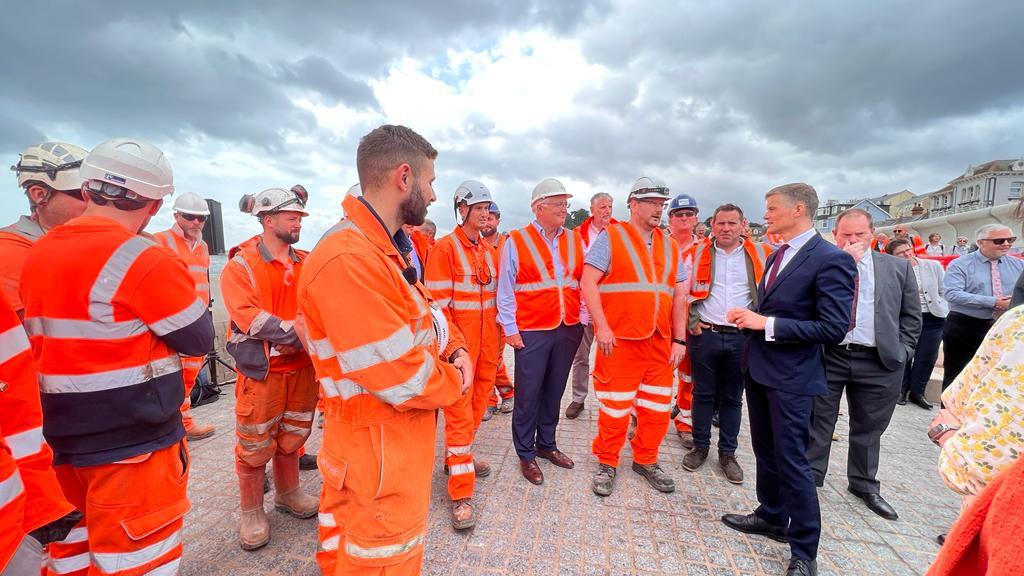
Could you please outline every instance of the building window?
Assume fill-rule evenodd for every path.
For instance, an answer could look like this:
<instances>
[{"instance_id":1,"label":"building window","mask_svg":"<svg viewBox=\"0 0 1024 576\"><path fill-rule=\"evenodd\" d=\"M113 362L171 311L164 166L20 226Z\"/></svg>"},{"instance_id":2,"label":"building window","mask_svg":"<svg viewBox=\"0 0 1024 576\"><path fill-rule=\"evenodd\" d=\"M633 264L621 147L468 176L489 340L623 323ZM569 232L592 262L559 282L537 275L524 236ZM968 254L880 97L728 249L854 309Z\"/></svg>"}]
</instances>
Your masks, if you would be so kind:
<instances>
[{"instance_id":1,"label":"building window","mask_svg":"<svg viewBox=\"0 0 1024 576\"><path fill-rule=\"evenodd\" d=\"M1009 197L1012 200L1021 198L1022 188L1024 188L1024 182L1018 181L1016 182L1012 182L1010 186Z\"/></svg>"}]
</instances>

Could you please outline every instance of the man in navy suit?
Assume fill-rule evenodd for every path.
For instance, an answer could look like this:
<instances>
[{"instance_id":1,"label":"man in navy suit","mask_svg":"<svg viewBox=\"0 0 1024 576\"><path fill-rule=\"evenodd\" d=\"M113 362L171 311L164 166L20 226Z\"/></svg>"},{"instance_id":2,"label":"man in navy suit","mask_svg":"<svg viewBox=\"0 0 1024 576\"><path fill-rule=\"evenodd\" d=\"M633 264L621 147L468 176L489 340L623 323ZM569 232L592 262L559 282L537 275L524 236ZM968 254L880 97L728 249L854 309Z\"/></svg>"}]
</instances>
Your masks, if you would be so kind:
<instances>
[{"instance_id":1,"label":"man in navy suit","mask_svg":"<svg viewBox=\"0 0 1024 576\"><path fill-rule=\"evenodd\" d=\"M756 461L756 487L759 506L751 515L725 514L721 520L729 527L742 532L761 535L790 544L792 558L785 575L817 575L816 555L820 536L820 514L814 479L806 456L813 399L828 392L821 345L841 343L849 329L854 293L855 262L851 257L820 237L813 228L813 216L819 203L815 189L805 183L779 185L767 193L765 218L769 233L779 234L786 242L766 260L766 275L758 287L758 304L754 310L736 308L729 311L728 320L749 333L743 358L750 429Z\"/></svg>"}]
</instances>

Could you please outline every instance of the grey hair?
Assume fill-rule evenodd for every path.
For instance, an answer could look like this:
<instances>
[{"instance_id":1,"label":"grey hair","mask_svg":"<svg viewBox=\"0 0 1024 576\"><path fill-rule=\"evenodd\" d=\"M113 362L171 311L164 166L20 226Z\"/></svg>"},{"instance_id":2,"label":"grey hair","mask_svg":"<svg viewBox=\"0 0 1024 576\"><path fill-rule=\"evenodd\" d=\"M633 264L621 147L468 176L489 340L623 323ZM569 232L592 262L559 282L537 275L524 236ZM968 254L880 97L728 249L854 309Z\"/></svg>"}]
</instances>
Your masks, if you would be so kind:
<instances>
[{"instance_id":1,"label":"grey hair","mask_svg":"<svg viewBox=\"0 0 1024 576\"><path fill-rule=\"evenodd\" d=\"M1013 231L1008 226L996 223L989 223L991 224L986 224L977 229L975 236L975 241L984 239L992 232L1003 229Z\"/></svg>"},{"instance_id":2,"label":"grey hair","mask_svg":"<svg viewBox=\"0 0 1024 576\"><path fill-rule=\"evenodd\" d=\"M773 188L766 194L766 198L776 195L781 195L787 198L790 202L802 204L806 207L807 217L813 219L815 215L819 203L818 196L815 189L807 183L790 183Z\"/></svg>"},{"instance_id":3,"label":"grey hair","mask_svg":"<svg viewBox=\"0 0 1024 576\"><path fill-rule=\"evenodd\" d=\"M612 196L608 193L604 192L598 192L591 197L590 202L591 206L597 201L602 199L606 199L612 201L614 200Z\"/></svg>"}]
</instances>

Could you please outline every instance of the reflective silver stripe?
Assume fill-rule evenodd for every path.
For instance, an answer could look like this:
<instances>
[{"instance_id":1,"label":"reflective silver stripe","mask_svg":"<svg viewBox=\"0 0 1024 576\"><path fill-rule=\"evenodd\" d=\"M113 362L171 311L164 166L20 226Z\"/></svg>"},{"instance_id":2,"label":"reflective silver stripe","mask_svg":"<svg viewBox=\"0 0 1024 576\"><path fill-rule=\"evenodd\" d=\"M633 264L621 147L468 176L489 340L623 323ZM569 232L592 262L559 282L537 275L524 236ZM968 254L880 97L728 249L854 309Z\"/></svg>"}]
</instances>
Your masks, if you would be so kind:
<instances>
[{"instance_id":1,"label":"reflective silver stripe","mask_svg":"<svg viewBox=\"0 0 1024 576\"><path fill-rule=\"evenodd\" d=\"M576 244L577 240L574 233L568 230L564 230L562 234L566 234L568 254L568 264L563 271L565 278L572 278L576 265Z\"/></svg>"},{"instance_id":2,"label":"reflective silver stripe","mask_svg":"<svg viewBox=\"0 0 1024 576\"><path fill-rule=\"evenodd\" d=\"M634 391L595 391L597 399L616 401L632 401L636 394Z\"/></svg>"},{"instance_id":3,"label":"reflective silver stripe","mask_svg":"<svg viewBox=\"0 0 1024 576\"><path fill-rule=\"evenodd\" d=\"M516 283L513 290L517 292L530 291L537 291L546 289L557 288L559 284L554 280L541 280L543 281L528 283Z\"/></svg>"},{"instance_id":4,"label":"reflective silver stripe","mask_svg":"<svg viewBox=\"0 0 1024 576\"><path fill-rule=\"evenodd\" d=\"M336 397L341 396L345 401L355 396L368 393L366 390L351 380L347 379L335 380L328 377L324 377L319 381L326 397Z\"/></svg>"},{"instance_id":5,"label":"reflective silver stripe","mask_svg":"<svg viewBox=\"0 0 1024 576\"><path fill-rule=\"evenodd\" d=\"M78 543L87 541L88 535L87 527L83 526L78 526L80 527L73 528L64 539L60 542L64 544Z\"/></svg>"},{"instance_id":6,"label":"reflective silver stripe","mask_svg":"<svg viewBox=\"0 0 1024 576\"><path fill-rule=\"evenodd\" d=\"M475 470L474 466L472 462L469 463L453 465L449 467L449 471L451 476L455 476L469 474L474 474Z\"/></svg>"},{"instance_id":7,"label":"reflective silver stripe","mask_svg":"<svg viewBox=\"0 0 1024 576\"><path fill-rule=\"evenodd\" d=\"M350 229L355 227L354 223L347 218L340 221L325 232L318 241L317 245L332 235L341 231Z\"/></svg>"},{"instance_id":8,"label":"reflective silver stripe","mask_svg":"<svg viewBox=\"0 0 1024 576\"><path fill-rule=\"evenodd\" d=\"M487 250L486 255L487 262L492 280L488 284L484 286L484 290L488 292L496 292L497 288L497 284L496 280L498 275L499 270L491 252Z\"/></svg>"},{"instance_id":9,"label":"reflective silver stripe","mask_svg":"<svg viewBox=\"0 0 1024 576\"><path fill-rule=\"evenodd\" d=\"M340 542L340 535L336 535L323 540L319 544L320 549L323 551L332 551L337 550Z\"/></svg>"},{"instance_id":10,"label":"reflective silver stripe","mask_svg":"<svg viewBox=\"0 0 1024 576\"><path fill-rule=\"evenodd\" d=\"M198 299L196 299L184 309L150 325L150 329L159 336L163 336L170 333L188 326L203 316L207 309L206 305Z\"/></svg>"},{"instance_id":11,"label":"reflective silver stripe","mask_svg":"<svg viewBox=\"0 0 1024 576\"><path fill-rule=\"evenodd\" d=\"M658 403L642 398L637 398L635 402L637 406L643 407L654 411L663 412L668 412L671 408L671 402L663 403Z\"/></svg>"},{"instance_id":12,"label":"reflective silver stripe","mask_svg":"<svg viewBox=\"0 0 1024 576\"><path fill-rule=\"evenodd\" d=\"M61 375L40 373L39 377L42 392L54 394L58 393L91 392L113 389L135 385L163 376L181 371L182 367L179 356L175 354L168 357L152 361L144 365L109 371L77 375Z\"/></svg>"},{"instance_id":13,"label":"reflective silver stripe","mask_svg":"<svg viewBox=\"0 0 1024 576\"><path fill-rule=\"evenodd\" d=\"M685 373L681 371L679 371L679 379L684 382L688 383L692 383L692 378L690 374Z\"/></svg>"},{"instance_id":14,"label":"reflective silver stripe","mask_svg":"<svg viewBox=\"0 0 1024 576\"><path fill-rule=\"evenodd\" d=\"M313 355L324 361L332 359L336 356L336 351L328 338L324 338L320 339L307 341Z\"/></svg>"},{"instance_id":15,"label":"reflective silver stripe","mask_svg":"<svg viewBox=\"0 0 1024 576\"><path fill-rule=\"evenodd\" d=\"M207 283L196 283L196 290L198 291L202 291L209 292L209 284Z\"/></svg>"},{"instance_id":16,"label":"reflective silver stripe","mask_svg":"<svg viewBox=\"0 0 1024 576\"><path fill-rule=\"evenodd\" d=\"M363 547L346 540L345 546L345 550L348 555L359 558L376 559L394 557L408 552L414 549L423 542L423 535L419 534L413 538L403 543L374 547Z\"/></svg>"},{"instance_id":17,"label":"reflective silver stripe","mask_svg":"<svg viewBox=\"0 0 1024 576\"><path fill-rule=\"evenodd\" d=\"M610 408L601 403L599 408L601 412L603 412L609 416L615 418L622 418L628 416L631 412L633 408L626 408L618 409Z\"/></svg>"},{"instance_id":18,"label":"reflective silver stripe","mask_svg":"<svg viewBox=\"0 0 1024 576\"><path fill-rule=\"evenodd\" d=\"M58 574L68 574L82 570L88 569L90 565L90 556L88 552L84 552L73 556L58 558L50 556L48 562L48 566L50 570Z\"/></svg>"},{"instance_id":19,"label":"reflective silver stripe","mask_svg":"<svg viewBox=\"0 0 1024 576\"><path fill-rule=\"evenodd\" d=\"M261 310L253 319L246 333L254 337L260 330L262 330L266 323L272 319L272 315L268 311Z\"/></svg>"},{"instance_id":20,"label":"reflective silver stripe","mask_svg":"<svg viewBox=\"0 0 1024 576\"><path fill-rule=\"evenodd\" d=\"M414 335L414 341L413 339L414 346L431 346L436 340L436 333L432 325L424 329L417 331Z\"/></svg>"},{"instance_id":21,"label":"reflective silver stripe","mask_svg":"<svg viewBox=\"0 0 1024 576\"><path fill-rule=\"evenodd\" d=\"M634 282L630 283L609 283L599 285L599 292L608 293L638 292L648 292L665 293L670 295L674 293L674 288L662 285L654 285L642 282Z\"/></svg>"},{"instance_id":22,"label":"reflective silver stripe","mask_svg":"<svg viewBox=\"0 0 1024 576\"><path fill-rule=\"evenodd\" d=\"M476 301L455 301L451 307L455 310L477 310L477 311L496 306L496 298L491 297L482 302Z\"/></svg>"},{"instance_id":23,"label":"reflective silver stripe","mask_svg":"<svg viewBox=\"0 0 1024 576\"><path fill-rule=\"evenodd\" d=\"M548 282L553 286L557 288L557 282L548 272L544 259L540 257L540 252L528 230L520 233L526 246L541 277L541 283ZM521 285L517 285L516 288L519 289Z\"/></svg>"},{"instance_id":24,"label":"reflective silver stripe","mask_svg":"<svg viewBox=\"0 0 1024 576\"><path fill-rule=\"evenodd\" d=\"M434 291L438 291L450 289L453 285L449 282L445 281L424 281L424 286L429 290Z\"/></svg>"},{"instance_id":25,"label":"reflective silver stripe","mask_svg":"<svg viewBox=\"0 0 1024 576\"><path fill-rule=\"evenodd\" d=\"M199 265L189 265L189 271L192 272L207 274L208 270L206 267Z\"/></svg>"},{"instance_id":26,"label":"reflective silver stripe","mask_svg":"<svg viewBox=\"0 0 1024 576\"><path fill-rule=\"evenodd\" d=\"M263 449L270 446L273 441L273 438L268 438L258 441L249 441L238 437L238 443L244 450L255 451Z\"/></svg>"},{"instance_id":27,"label":"reflective silver stripe","mask_svg":"<svg viewBox=\"0 0 1024 576\"><path fill-rule=\"evenodd\" d=\"M452 298L438 298L433 301L438 307L442 308L449 307L452 301Z\"/></svg>"},{"instance_id":28,"label":"reflective silver stripe","mask_svg":"<svg viewBox=\"0 0 1024 576\"><path fill-rule=\"evenodd\" d=\"M286 433L299 436L308 437L311 432L311 428L296 426L290 424L285 422L281 422L279 426L280 433Z\"/></svg>"},{"instance_id":29,"label":"reflective silver stripe","mask_svg":"<svg viewBox=\"0 0 1024 576\"><path fill-rule=\"evenodd\" d=\"M305 412L291 411L285 411L283 414L283 418L286 419L304 422L312 422L314 417L314 412L312 411Z\"/></svg>"},{"instance_id":30,"label":"reflective silver stripe","mask_svg":"<svg viewBox=\"0 0 1024 576\"><path fill-rule=\"evenodd\" d=\"M339 352L337 356L341 367L344 372L352 372L368 368L384 362L394 362L410 351L414 346L414 335L408 326L401 326L398 330L385 338L356 347L346 351Z\"/></svg>"},{"instance_id":31,"label":"reflective silver stripe","mask_svg":"<svg viewBox=\"0 0 1024 576\"><path fill-rule=\"evenodd\" d=\"M89 296L89 317L97 321L104 322L114 322L112 300L121 284L134 262L146 249L157 246L153 241L141 236L133 236L115 250L104 265L93 284Z\"/></svg>"},{"instance_id":32,"label":"reflective silver stripe","mask_svg":"<svg viewBox=\"0 0 1024 576\"><path fill-rule=\"evenodd\" d=\"M235 256L231 258L231 262L233 262L239 265L246 271L250 281L252 287L256 288L256 283L254 273L242 254L239 251Z\"/></svg>"},{"instance_id":33,"label":"reflective silver stripe","mask_svg":"<svg viewBox=\"0 0 1024 576\"><path fill-rule=\"evenodd\" d=\"M36 317L32 317L25 320L25 329L31 335L45 335L52 338L69 339L88 339L107 340L127 338L148 332L149 328L142 321L137 319L117 322L97 322L90 320L82 320Z\"/></svg>"},{"instance_id":34,"label":"reflective silver stripe","mask_svg":"<svg viewBox=\"0 0 1024 576\"><path fill-rule=\"evenodd\" d=\"M673 391L673 387L669 386L662 387L658 386L653 386L648 384L640 383L639 390L646 393L654 395L663 396L671 396Z\"/></svg>"},{"instance_id":35,"label":"reflective silver stripe","mask_svg":"<svg viewBox=\"0 0 1024 576\"><path fill-rule=\"evenodd\" d=\"M691 410L686 410L681 409L677 414L676 419L679 420L688 422L691 416Z\"/></svg>"},{"instance_id":36,"label":"reflective silver stripe","mask_svg":"<svg viewBox=\"0 0 1024 576\"><path fill-rule=\"evenodd\" d=\"M181 558L179 557L144 574L144 576L177 576L179 573Z\"/></svg>"},{"instance_id":37,"label":"reflective silver stripe","mask_svg":"<svg viewBox=\"0 0 1024 576\"><path fill-rule=\"evenodd\" d=\"M112 572L125 570L138 567L153 561L159 558L181 544L181 532L180 530L163 540L136 551L120 553L91 553L92 560L95 565L105 572Z\"/></svg>"},{"instance_id":38,"label":"reflective silver stripe","mask_svg":"<svg viewBox=\"0 0 1024 576\"><path fill-rule=\"evenodd\" d=\"M661 281L661 285L675 285L675 278L670 278L672 268L679 262L679 256L673 253L672 244L669 237L664 233L656 230L654 234L661 234L661 240L663 247L665 263L665 267ZM654 272L654 262L652 258L652 275ZM678 267L677 272L678 275Z\"/></svg>"},{"instance_id":39,"label":"reflective silver stripe","mask_svg":"<svg viewBox=\"0 0 1024 576\"><path fill-rule=\"evenodd\" d=\"M20 324L16 324L0 334L0 364L5 363L20 354L24 353L30 349L29 341L25 331Z\"/></svg>"},{"instance_id":40,"label":"reflective silver stripe","mask_svg":"<svg viewBox=\"0 0 1024 576\"><path fill-rule=\"evenodd\" d=\"M318 515L318 522L320 526L329 527L336 527L337 525L336 521L332 513L324 513L320 512Z\"/></svg>"},{"instance_id":41,"label":"reflective silver stripe","mask_svg":"<svg viewBox=\"0 0 1024 576\"><path fill-rule=\"evenodd\" d=\"M26 457L37 454L42 450L44 444L42 426L4 437L5 442L7 443L14 459L19 460Z\"/></svg>"},{"instance_id":42,"label":"reflective silver stripe","mask_svg":"<svg viewBox=\"0 0 1024 576\"><path fill-rule=\"evenodd\" d=\"M621 240L625 246L628 255L631 261L639 284L646 286L650 286L651 282L641 262L640 258L633 245L628 233L625 229L625 225L615 226L614 230L618 232ZM653 261L652 264L652 275L653 273ZM640 289L645 290L650 288ZM652 236L652 243L654 241Z\"/></svg>"},{"instance_id":43,"label":"reflective silver stripe","mask_svg":"<svg viewBox=\"0 0 1024 576\"><path fill-rule=\"evenodd\" d=\"M425 387L427 381L433 372L435 364L433 356L425 351L423 352L424 360L420 368L410 379L405 382L380 391L369 391L372 395L385 402L392 405L399 405L408 400L421 394Z\"/></svg>"},{"instance_id":44,"label":"reflective silver stripe","mask_svg":"<svg viewBox=\"0 0 1024 576\"><path fill-rule=\"evenodd\" d=\"M0 481L0 508L2 508L17 498L23 491L23 487L22 480L19 473L15 469L9 478Z\"/></svg>"},{"instance_id":45,"label":"reflective silver stripe","mask_svg":"<svg viewBox=\"0 0 1024 576\"><path fill-rule=\"evenodd\" d=\"M269 420L261 423L251 424L236 423L236 429L240 432L251 435L261 435L266 433L281 420L282 415L276 415Z\"/></svg>"},{"instance_id":46,"label":"reflective silver stripe","mask_svg":"<svg viewBox=\"0 0 1024 576\"><path fill-rule=\"evenodd\" d=\"M471 454L471 445L460 445L458 446L448 446L446 449L448 455L467 455Z\"/></svg>"},{"instance_id":47,"label":"reflective silver stripe","mask_svg":"<svg viewBox=\"0 0 1024 576\"><path fill-rule=\"evenodd\" d=\"M339 391L337 387L332 379L328 377L325 377L318 380L324 393L324 397L336 397L339 395Z\"/></svg>"}]
</instances>

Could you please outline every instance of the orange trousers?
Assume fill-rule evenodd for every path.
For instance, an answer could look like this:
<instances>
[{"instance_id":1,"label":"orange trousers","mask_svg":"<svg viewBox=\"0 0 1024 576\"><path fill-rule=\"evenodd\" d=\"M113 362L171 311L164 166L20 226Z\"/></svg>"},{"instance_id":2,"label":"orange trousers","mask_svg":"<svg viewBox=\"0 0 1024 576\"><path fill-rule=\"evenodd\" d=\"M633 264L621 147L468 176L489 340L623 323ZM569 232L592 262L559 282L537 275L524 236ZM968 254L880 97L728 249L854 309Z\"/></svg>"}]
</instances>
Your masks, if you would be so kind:
<instances>
[{"instance_id":1,"label":"orange trousers","mask_svg":"<svg viewBox=\"0 0 1024 576\"><path fill-rule=\"evenodd\" d=\"M181 356L181 360L183 371L183 375L185 386L185 397L180 409L183 424L187 433L193 428L194 422L191 413L191 394L193 390L199 373L200 373L205 356L191 357Z\"/></svg>"},{"instance_id":2,"label":"orange trousers","mask_svg":"<svg viewBox=\"0 0 1024 576\"><path fill-rule=\"evenodd\" d=\"M672 366L669 362L671 347L670 339L656 335L643 340L618 340L610 357L598 349L593 372L593 384L599 404L598 431L591 448L601 464L618 467L621 449L625 441L631 413L635 412L637 419L636 433L631 442L635 462L644 465L657 463L659 446L667 431L672 403Z\"/></svg>"},{"instance_id":3,"label":"orange trousers","mask_svg":"<svg viewBox=\"0 0 1024 576\"><path fill-rule=\"evenodd\" d=\"M677 373L678 379L678 385L676 399L676 405L679 410L674 419L675 428L679 432L692 432L692 416L693 384L691 372L691 364L689 348L687 348L684 356L678 367Z\"/></svg>"},{"instance_id":4,"label":"orange trousers","mask_svg":"<svg viewBox=\"0 0 1024 576\"><path fill-rule=\"evenodd\" d=\"M472 387L452 405L442 409L445 420L445 442L446 446L445 463L449 469L448 490L450 497L453 501L472 497L475 486L475 472L471 447L485 411L492 398L497 367L497 351L495 346L467 339L467 351L474 366L474 381Z\"/></svg>"},{"instance_id":5,"label":"orange trousers","mask_svg":"<svg viewBox=\"0 0 1024 576\"><path fill-rule=\"evenodd\" d=\"M63 541L50 543L46 575L107 575L130 576L153 573L177 574L183 547L183 518L190 506L186 491L189 471L189 459L187 446L184 440L169 447L120 462L89 467L57 466L55 470L64 495L85 517Z\"/></svg>"},{"instance_id":6,"label":"orange trousers","mask_svg":"<svg viewBox=\"0 0 1024 576\"><path fill-rule=\"evenodd\" d=\"M271 460L275 453L289 454L298 450L305 442L311 431L317 399L317 385L313 365L286 373L271 373L262 381L249 378L239 373L235 389L236 397L236 461L251 467L260 468Z\"/></svg>"},{"instance_id":7,"label":"orange trousers","mask_svg":"<svg viewBox=\"0 0 1024 576\"><path fill-rule=\"evenodd\" d=\"M323 575L416 575L420 573L423 557L436 433L436 413L432 410L410 410L384 422L358 423L334 401L328 401L322 445L318 459L319 469L323 479L318 520L318 545L316 559Z\"/></svg>"}]
</instances>

